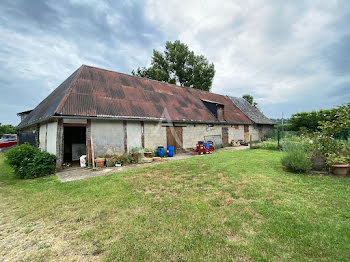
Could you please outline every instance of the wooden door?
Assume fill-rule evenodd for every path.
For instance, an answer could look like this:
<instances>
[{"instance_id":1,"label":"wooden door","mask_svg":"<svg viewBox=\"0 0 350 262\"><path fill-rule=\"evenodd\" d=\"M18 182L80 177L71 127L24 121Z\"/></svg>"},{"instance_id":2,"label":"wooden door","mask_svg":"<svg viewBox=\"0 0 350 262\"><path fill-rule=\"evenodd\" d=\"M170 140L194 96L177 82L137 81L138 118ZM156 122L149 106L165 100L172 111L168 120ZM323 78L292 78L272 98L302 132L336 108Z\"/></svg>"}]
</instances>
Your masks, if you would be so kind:
<instances>
[{"instance_id":1,"label":"wooden door","mask_svg":"<svg viewBox=\"0 0 350 262\"><path fill-rule=\"evenodd\" d=\"M222 127L222 140L224 145L227 145L229 143L228 140L228 127Z\"/></svg>"},{"instance_id":2,"label":"wooden door","mask_svg":"<svg viewBox=\"0 0 350 262\"><path fill-rule=\"evenodd\" d=\"M244 125L244 139L247 143L248 142L250 141L249 132L249 125Z\"/></svg>"},{"instance_id":3,"label":"wooden door","mask_svg":"<svg viewBox=\"0 0 350 262\"><path fill-rule=\"evenodd\" d=\"M170 146L174 146L175 153L176 152L178 152L182 150L183 148L183 128L181 127L167 127L166 131L167 141L167 145Z\"/></svg>"}]
</instances>

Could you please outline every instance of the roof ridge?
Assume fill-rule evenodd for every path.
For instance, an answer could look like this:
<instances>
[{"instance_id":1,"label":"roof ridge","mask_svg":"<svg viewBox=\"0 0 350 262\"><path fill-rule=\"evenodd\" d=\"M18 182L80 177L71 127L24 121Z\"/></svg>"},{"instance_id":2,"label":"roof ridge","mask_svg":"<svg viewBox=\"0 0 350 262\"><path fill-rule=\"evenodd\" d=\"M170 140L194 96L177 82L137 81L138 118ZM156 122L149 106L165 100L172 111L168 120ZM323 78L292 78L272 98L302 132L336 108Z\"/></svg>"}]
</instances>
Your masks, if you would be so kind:
<instances>
[{"instance_id":1,"label":"roof ridge","mask_svg":"<svg viewBox=\"0 0 350 262\"><path fill-rule=\"evenodd\" d=\"M121 72L119 72L102 68L94 66L87 65L83 64L82 66L87 67L98 69L104 71L120 74L132 77L140 78L141 79L145 79L151 81L169 85L189 90L194 89L197 91L199 91L207 93L214 94L218 95L225 96L225 95L203 90L194 88L193 87L181 86L174 84L166 82L164 82L157 80L152 79L144 77L142 77L125 73Z\"/></svg>"},{"instance_id":2,"label":"roof ridge","mask_svg":"<svg viewBox=\"0 0 350 262\"><path fill-rule=\"evenodd\" d=\"M58 114L56 113L61 110L66 102L73 88L73 85L78 78L82 70L85 65L82 65L78 70L78 71L74 77L73 81L70 84L68 88L67 92L57 107L54 112L54 114Z\"/></svg>"}]
</instances>

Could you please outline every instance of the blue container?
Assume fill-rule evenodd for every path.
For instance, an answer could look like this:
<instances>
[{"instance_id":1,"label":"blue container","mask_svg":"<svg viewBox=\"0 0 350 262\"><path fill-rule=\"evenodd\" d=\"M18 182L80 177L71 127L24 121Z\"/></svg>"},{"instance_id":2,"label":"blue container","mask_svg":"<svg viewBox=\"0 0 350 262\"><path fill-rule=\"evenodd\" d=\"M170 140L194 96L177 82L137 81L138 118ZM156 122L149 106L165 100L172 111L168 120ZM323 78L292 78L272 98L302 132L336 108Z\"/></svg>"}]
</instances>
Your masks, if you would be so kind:
<instances>
[{"instance_id":1,"label":"blue container","mask_svg":"<svg viewBox=\"0 0 350 262\"><path fill-rule=\"evenodd\" d=\"M164 147L163 146L159 146L157 150L157 153L158 157L164 157L165 153Z\"/></svg>"},{"instance_id":2,"label":"blue container","mask_svg":"<svg viewBox=\"0 0 350 262\"><path fill-rule=\"evenodd\" d=\"M167 156L169 157L173 157L174 155L174 146L167 146Z\"/></svg>"},{"instance_id":3,"label":"blue container","mask_svg":"<svg viewBox=\"0 0 350 262\"><path fill-rule=\"evenodd\" d=\"M210 143L209 142L205 142L205 148L210 148Z\"/></svg>"}]
</instances>

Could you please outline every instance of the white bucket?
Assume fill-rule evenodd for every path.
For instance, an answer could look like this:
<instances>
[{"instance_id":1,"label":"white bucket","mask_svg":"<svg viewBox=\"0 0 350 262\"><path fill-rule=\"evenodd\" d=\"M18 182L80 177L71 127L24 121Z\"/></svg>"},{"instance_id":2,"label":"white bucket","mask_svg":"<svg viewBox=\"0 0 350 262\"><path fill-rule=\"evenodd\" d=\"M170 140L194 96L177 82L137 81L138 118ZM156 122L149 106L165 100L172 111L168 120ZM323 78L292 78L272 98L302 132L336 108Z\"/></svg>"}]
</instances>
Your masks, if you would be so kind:
<instances>
[{"instance_id":1,"label":"white bucket","mask_svg":"<svg viewBox=\"0 0 350 262\"><path fill-rule=\"evenodd\" d=\"M80 166L82 167L86 167L86 155L82 155L80 158Z\"/></svg>"}]
</instances>

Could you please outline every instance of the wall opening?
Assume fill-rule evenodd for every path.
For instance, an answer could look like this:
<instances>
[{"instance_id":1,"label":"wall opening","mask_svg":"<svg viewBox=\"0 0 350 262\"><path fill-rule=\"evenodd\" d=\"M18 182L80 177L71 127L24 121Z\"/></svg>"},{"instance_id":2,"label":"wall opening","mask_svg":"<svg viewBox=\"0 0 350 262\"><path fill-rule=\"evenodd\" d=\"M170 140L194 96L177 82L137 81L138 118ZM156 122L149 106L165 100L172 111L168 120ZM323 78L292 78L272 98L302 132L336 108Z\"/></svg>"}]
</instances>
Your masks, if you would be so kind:
<instances>
[{"instance_id":1,"label":"wall opening","mask_svg":"<svg viewBox=\"0 0 350 262\"><path fill-rule=\"evenodd\" d=\"M80 127L72 126L65 126L64 129L64 163L78 164L81 155L85 155L86 153L86 127L84 126L78 126Z\"/></svg>"},{"instance_id":2,"label":"wall opening","mask_svg":"<svg viewBox=\"0 0 350 262\"><path fill-rule=\"evenodd\" d=\"M201 100L210 113L216 118L220 121L225 121L224 116L224 105L219 103L205 100Z\"/></svg>"}]
</instances>

